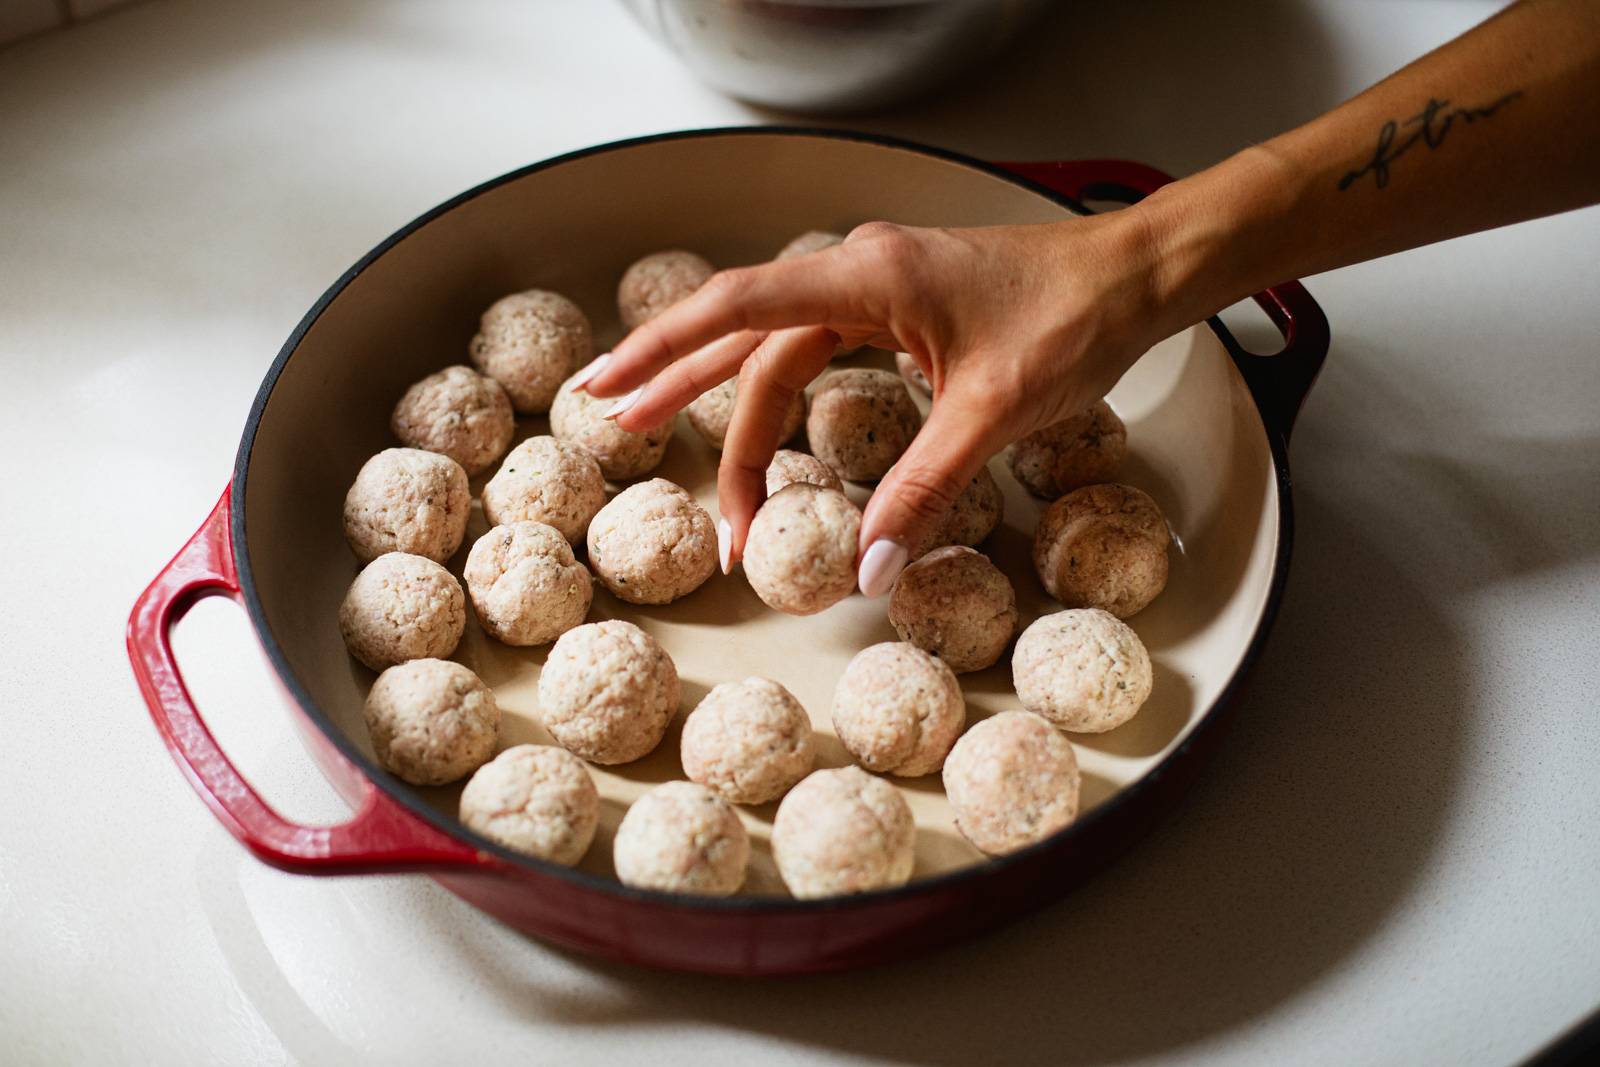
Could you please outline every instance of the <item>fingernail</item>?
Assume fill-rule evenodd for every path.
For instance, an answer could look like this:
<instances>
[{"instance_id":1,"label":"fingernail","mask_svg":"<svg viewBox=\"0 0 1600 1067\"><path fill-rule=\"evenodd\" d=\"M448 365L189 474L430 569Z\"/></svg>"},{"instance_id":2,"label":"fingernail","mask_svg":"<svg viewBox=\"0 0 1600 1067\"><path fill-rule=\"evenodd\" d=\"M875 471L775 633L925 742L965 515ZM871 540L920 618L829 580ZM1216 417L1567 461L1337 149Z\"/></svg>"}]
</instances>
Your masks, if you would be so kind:
<instances>
[{"instance_id":1,"label":"fingernail","mask_svg":"<svg viewBox=\"0 0 1600 1067\"><path fill-rule=\"evenodd\" d=\"M636 388L616 401L603 415L604 419L613 420L625 412L635 404L643 393L643 386Z\"/></svg>"},{"instance_id":2,"label":"fingernail","mask_svg":"<svg viewBox=\"0 0 1600 1067\"><path fill-rule=\"evenodd\" d=\"M718 551L722 574L726 575L730 573L731 566L732 533L730 524L724 519L719 521L717 528Z\"/></svg>"},{"instance_id":3,"label":"fingernail","mask_svg":"<svg viewBox=\"0 0 1600 1067\"><path fill-rule=\"evenodd\" d=\"M590 380L606 367L611 359L611 353L603 353L594 359L574 376L571 387L575 391L584 389Z\"/></svg>"},{"instance_id":4,"label":"fingernail","mask_svg":"<svg viewBox=\"0 0 1600 1067\"><path fill-rule=\"evenodd\" d=\"M889 592L896 578L906 564L908 555L907 549L898 543L880 538L869 547L862 560L859 570L859 587L864 596L874 598Z\"/></svg>"}]
</instances>

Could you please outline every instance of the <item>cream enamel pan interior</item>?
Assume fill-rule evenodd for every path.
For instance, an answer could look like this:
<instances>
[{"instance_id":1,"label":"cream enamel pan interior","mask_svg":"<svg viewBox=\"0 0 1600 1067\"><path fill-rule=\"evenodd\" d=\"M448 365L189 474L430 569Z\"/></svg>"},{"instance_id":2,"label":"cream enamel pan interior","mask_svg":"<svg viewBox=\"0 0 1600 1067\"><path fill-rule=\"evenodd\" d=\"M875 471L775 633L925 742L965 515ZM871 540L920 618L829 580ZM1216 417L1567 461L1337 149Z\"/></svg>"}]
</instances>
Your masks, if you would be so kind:
<instances>
[{"instance_id":1,"label":"cream enamel pan interior","mask_svg":"<svg viewBox=\"0 0 1600 1067\"><path fill-rule=\"evenodd\" d=\"M381 781L362 722L362 701L374 676L347 655L336 626L338 604L358 568L341 534L341 499L363 460L393 442L387 427L390 409L407 384L445 365L463 362L480 311L504 293L532 287L554 289L575 298L595 324L597 352L620 337L613 292L619 275L639 255L667 248L696 249L721 267L763 261L803 230L848 228L873 218L920 225L962 226L1059 220L1069 210L1039 191L962 162L874 142L818 135L749 132L644 141L569 159L470 194L417 227L356 271L309 322L272 385L242 456L234 496L251 608L267 642L297 684ZM1145 776L1203 720L1241 667L1267 610L1277 555L1280 509L1271 448L1251 393L1216 334L1202 324L1145 354L1109 398L1128 425L1132 455L1122 478L1155 496L1176 534L1166 592L1132 621L1156 664L1153 696L1132 723L1104 735L1071 735L1084 772L1083 805L1091 810ZM717 682L764 674L787 686L809 710L819 735L819 766L849 762L828 724L832 687L854 651L895 637L881 601L853 597L816 616L795 619L766 609L736 569L670 606L642 608L620 602L598 587L589 620L628 618L659 638L677 664L685 691L680 715L657 752L632 765L594 771L605 801L602 828L581 869L610 878L610 838L627 804L654 783L683 777L676 750L682 717ZM468 632L455 656L492 685L505 712L501 746L550 740L538 722L536 682L546 649L511 649L484 636L469 612ZM989 465L1007 495L1005 523L982 548L1007 572L1017 591L1024 624L1059 607L1044 594L1028 560L1031 534L1042 504L1019 488L998 456ZM917 880L986 861L957 834L936 776L897 780L917 814ZM666 459L655 474L684 485L715 515L715 455L681 419ZM961 676L971 720L1017 706L1006 656L988 671ZM747 894L784 894L765 841L775 805L745 811L755 845ZM453 821L459 787L412 791ZM468 546L487 527L476 505L466 544L449 567L458 574ZM834 363L893 367L887 353L870 353ZM517 439L548 431L545 418L520 420Z\"/></svg>"}]
</instances>

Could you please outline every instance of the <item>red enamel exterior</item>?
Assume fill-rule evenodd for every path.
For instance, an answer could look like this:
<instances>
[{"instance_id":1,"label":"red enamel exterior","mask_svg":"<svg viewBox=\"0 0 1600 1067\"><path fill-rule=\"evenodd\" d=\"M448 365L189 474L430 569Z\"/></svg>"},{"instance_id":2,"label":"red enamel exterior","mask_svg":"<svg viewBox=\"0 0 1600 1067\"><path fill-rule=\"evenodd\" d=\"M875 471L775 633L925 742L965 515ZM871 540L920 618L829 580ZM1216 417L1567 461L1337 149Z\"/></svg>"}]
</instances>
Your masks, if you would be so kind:
<instances>
[{"instance_id":1,"label":"red enamel exterior","mask_svg":"<svg viewBox=\"0 0 1600 1067\"><path fill-rule=\"evenodd\" d=\"M341 790L356 811L350 821L335 827L305 827L287 821L270 808L237 772L204 723L179 672L171 645L171 629L196 602L208 596L226 596L238 601L240 591L230 538L231 489L225 490L205 522L138 599L128 623L127 641L134 674L164 742L193 786L229 831L263 860L284 869L306 873L367 873L491 862L471 848L428 827L368 781L316 730L303 729L324 772L346 787Z\"/></svg>"},{"instance_id":2,"label":"red enamel exterior","mask_svg":"<svg viewBox=\"0 0 1600 1067\"><path fill-rule=\"evenodd\" d=\"M837 969L902 957L970 936L1056 899L1113 859L1176 802L1225 732L1220 726L1194 732L1166 762L1137 783L1138 802L1108 803L1063 835L968 875L935 879L890 892L813 903L746 901L733 905L644 893L587 879L533 861L517 862L486 852L434 826L343 756L317 714L291 699L295 723L316 763L354 809L350 821L330 829L295 825L272 810L230 764L195 707L172 654L170 630L195 602L206 596L242 596L230 521L231 493L226 490L205 522L137 600L128 623L127 642L134 673L158 730L184 774L222 824L260 859L286 870L312 874L425 871L464 899L521 931L573 949L643 965L721 974L770 975ZM1327 322L1301 286L1294 282L1258 296L1284 332L1288 346L1270 375L1246 373L1271 435L1282 488L1287 488L1282 441L1327 348ZM1010 164L1011 169L1072 198L1135 198L1169 180L1149 167L1115 160L1071 164ZM1249 660L1221 699L1235 698ZM1284 538L1289 530L1287 509L1281 517Z\"/></svg>"}]
</instances>

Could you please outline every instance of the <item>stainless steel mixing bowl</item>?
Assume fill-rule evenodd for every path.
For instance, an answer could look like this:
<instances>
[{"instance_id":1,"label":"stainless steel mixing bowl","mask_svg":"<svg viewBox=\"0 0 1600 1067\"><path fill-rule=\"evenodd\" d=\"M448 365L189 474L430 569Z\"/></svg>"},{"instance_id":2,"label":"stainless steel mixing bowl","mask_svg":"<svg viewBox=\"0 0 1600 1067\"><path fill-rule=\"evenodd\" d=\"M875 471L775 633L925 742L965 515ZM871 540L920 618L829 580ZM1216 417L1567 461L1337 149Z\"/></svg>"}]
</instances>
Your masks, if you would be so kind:
<instances>
[{"instance_id":1,"label":"stainless steel mixing bowl","mask_svg":"<svg viewBox=\"0 0 1600 1067\"><path fill-rule=\"evenodd\" d=\"M1051 0L622 0L639 22L710 86L755 104L796 112L817 113L859 110L899 101L933 86L992 54L1032 18L1049 6Z\"/></svg>"}]
</instances>

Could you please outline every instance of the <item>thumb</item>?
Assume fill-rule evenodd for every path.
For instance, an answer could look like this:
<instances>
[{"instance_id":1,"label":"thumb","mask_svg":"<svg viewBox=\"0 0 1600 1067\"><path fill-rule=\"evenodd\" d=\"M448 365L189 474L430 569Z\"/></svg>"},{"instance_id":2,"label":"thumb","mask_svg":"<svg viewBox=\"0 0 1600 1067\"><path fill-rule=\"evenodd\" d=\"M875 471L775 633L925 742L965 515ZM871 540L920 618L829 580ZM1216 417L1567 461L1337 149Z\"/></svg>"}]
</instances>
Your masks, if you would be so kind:
<instances>
[{"instance_id":1,"label":"thumb","mask_svg":"<svg viewBox=\"0 0 1600 1067\"><path fill-rule=\"evenodd\" d=\"M909 551L932 532L970 481L1003 443L987 417L976 408L949 394L936 401L928 419L911 444L874 491L863 516L858 584L863 594L872 598L887 593L908 561Z\"/></svg>"}]
</instances>

